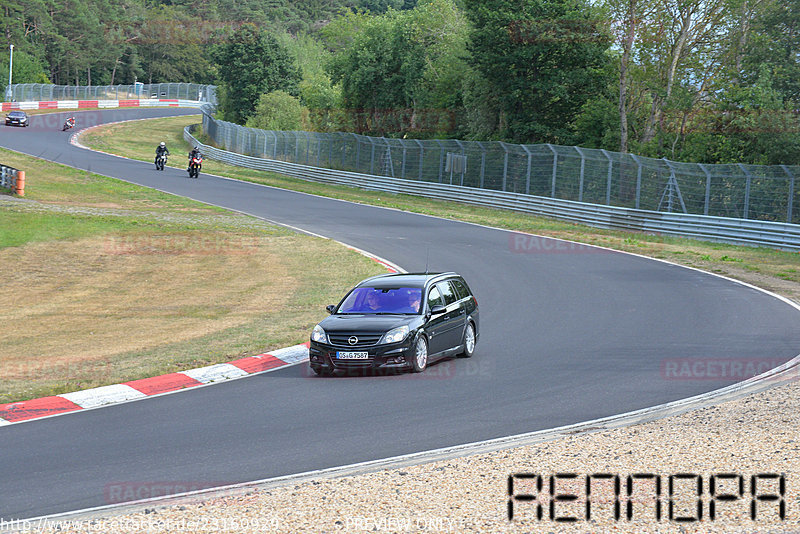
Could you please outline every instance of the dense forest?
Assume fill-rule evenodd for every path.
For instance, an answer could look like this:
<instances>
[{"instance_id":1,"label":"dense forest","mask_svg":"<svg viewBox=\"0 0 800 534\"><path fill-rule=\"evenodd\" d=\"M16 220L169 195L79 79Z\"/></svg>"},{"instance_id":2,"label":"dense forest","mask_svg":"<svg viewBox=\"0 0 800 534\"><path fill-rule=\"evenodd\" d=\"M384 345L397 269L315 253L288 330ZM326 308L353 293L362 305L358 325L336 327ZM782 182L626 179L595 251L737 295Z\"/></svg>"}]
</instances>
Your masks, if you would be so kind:
<instances>
[{"instance_id":1,"label":"dense forest","mask_svg":"<svg viewBox=\"0 0 800 534\"><path fill-rule=\"evenodd\" d=\"M1 15L7 45L14 44L13 81L81 85L96 85L187 81L219 85L220 117L253 127L354 132L397 137L502 140L511 142L573 144L687 161L800 164L800 0L221 0L4 0ZM0 55L0 73L8 71L8 53Z\"/></svg>"}]
</instances>

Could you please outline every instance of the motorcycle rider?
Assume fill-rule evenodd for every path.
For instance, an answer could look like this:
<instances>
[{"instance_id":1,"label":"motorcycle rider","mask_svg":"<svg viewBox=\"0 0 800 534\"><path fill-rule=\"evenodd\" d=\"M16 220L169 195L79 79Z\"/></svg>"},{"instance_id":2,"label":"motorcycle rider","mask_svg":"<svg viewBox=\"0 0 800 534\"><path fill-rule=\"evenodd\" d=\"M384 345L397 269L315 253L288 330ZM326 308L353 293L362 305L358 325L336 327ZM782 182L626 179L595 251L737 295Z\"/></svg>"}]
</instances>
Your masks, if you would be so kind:
<instances>
[{"instance_id":1,"label":"motorcycle rider","mask_svg":"<svg viewBox=\"0 0 800 534\"><path fill-rule=\"evenodd\" d=\"M190 152L188 158L189 163L189 167L187 167L187 171L188 171L190 166L191 166L192 159L197 156L202 156L200 151L198 147L194 147Z\"/></svg>"},{"instance_id":2,"label":"motorcycle rider","mask_svg":"<svg viewBox=\"0 0 800 534\"><path fill-rule=\"evenodd\" d=\"M157 162L159 157L163 155L168 156L171 154L166 146L165 142L162 141L157 147L155 152L156 156L155 161Z\"/></svg>"},{"instance_id":3,"label":"motorcycle rider","mask_svg":"<svg viewBox=\"0 0 800 534\"><path fill-rule=\"evenodd\" d=\"M72 117L67 118L63 129L65 130L71 128L75 126L75 120L76 120L74 116L70 116Z\"/></svg>"}]
</instances>

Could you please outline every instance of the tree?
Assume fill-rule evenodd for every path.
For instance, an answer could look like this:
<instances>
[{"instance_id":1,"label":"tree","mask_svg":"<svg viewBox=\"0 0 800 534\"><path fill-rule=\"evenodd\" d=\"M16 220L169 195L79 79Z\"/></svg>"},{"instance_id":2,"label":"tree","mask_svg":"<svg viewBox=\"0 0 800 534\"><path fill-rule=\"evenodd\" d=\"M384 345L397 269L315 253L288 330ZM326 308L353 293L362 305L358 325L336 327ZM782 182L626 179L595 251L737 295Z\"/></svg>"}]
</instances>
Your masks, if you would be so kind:
<instances>
[{"instance_id":1,"label":"tree","mask_svg":"<svg viewBox=\"0 0 800 534\"><path fill-rule=\"evenodd\" d=\"M209 60L203 40L208 36L203 34L202 19L176 6L161 5L147 11L145 20L130 27L130 35L126 35L126 40L136 44L136 52L133 57L122 55L121 59L127 59L131 74L138 76L137 61L141 66L141 75L146 83L160 83L178 81L201 83L212 83L214 68ZM133 83L130 74L126 83Z\"/></svg>"},{"instance_id":2,"label":"tree","mask_svg":"<svg viewBox=\"0 0 800 534\"><path fill-rule=\"evenodd\" d=\"M761 69L765 67L769 70L773 83L773 87L788 101L792 102L796 105L800 104L800 0L772 0L760 3L761 9L754 15L753 28L753 36L746 45L742 60L743 70L748 81L752 82L762 76Z\"/></svg>"},{"instance_id":3,"label":"tree","mask_svg":"<svg viewBox=\"0 0 800 534\"><path fill-rule=\"evenodd\" d=\"M308 109L303 106L297 98L283 91L274 91L260 96L254 112L246 122L247 127L269 130L306 130L308 126Z\"/></svg>"},{"instance_id":4,"label":"tree","mask_svg":"<svg viewBox=\"0 0 800 534\"><path fill-rule=\"evenodd\" d=\"M586 101L607 85L604 67L610 59L606 54L610 39L592 8L581 0L464 0L465 9L472 26L470 46L470 63L491 86L497 96L505 122L503 137L520 143L543 142L568 143L574 138L570 126Z\"/></svg>"},{"instance_id":5,"label":"tree","mask_svg":"<svg viewBox=\"0 0 800 534\"><path fill-rule=\"evenodd\" d=\"M13 64L12 83L50 83L46 73L41 64L27 53L15 50L13 57ZM5 77L0 79L2 82L6 82L9 69L8 62L8 55L0 63L0 73L4 73ZM2 83L3 95L7 83Z\"/></svg>"},{"instance_id":6,"label":"tree","mask_svg":"<svg viewBox=\"0 0 800 534\"><path fill-rule=\"evenodd\" d=\"M357 13L347 14L324 30L324 39L334 52L328 66L332 81L341 84L343 102L359 131L381 135L416 136L452 133L457 122L453 120L463 105L461 89L467 69L466 61L467 20L452 0L426 0L410 11L390 11L383 16L369 18Z\"/></svg>"},{"instance_id":7,"label":"tree","mask_svg":"<svg viewBox=\"0 0 800 534\"><path fill-rule=\"evenodd\" d=\"M385 135L401 131L413 106L415 90L423 76L424 68L424 51L409 39L405 30L407 26L407 16L391 10L388 14L369 20L366 25L354 38L352 45L332 57L329 67L332 80L336 83L341 83L344 106L355 122L355 127L358 132Z\"/></svg>"},{"instance_id":8,"label":"tree","mask_svg":"<svg viewBox=\"0 0 800 534\"><path fill-rule=\"evenodd\" d=\"M300 73L286 50L272 35L258 30L255 26L247 24L237 30L226 43L218 46L214 51L213 56L217 64L221 90L219 106L224 118L233 122L242 123L250 116L260 95L281 89L294 96L298 95L298 84L301 78Z\"/></svg>"}]
</instances>

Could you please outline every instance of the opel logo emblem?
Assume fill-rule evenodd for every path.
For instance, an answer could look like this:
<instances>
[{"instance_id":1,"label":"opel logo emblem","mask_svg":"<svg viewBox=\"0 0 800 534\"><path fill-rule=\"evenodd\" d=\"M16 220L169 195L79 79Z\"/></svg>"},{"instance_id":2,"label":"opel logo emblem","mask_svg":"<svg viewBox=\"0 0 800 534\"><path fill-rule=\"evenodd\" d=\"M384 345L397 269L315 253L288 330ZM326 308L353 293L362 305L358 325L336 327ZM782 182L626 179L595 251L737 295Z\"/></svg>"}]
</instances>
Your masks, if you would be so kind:
<instances>
[{"instance_id":1,"label":"opel logo emblem","mask_svg":"<svg viewBox=\"0 0 800 534\"><path fill-rule=\"evenodd\" d=\"M358 340L359 339L355 336L352 336L348 338L348 342L350 345L354 345L357 344Z\"/></svg>"}]
</instances>

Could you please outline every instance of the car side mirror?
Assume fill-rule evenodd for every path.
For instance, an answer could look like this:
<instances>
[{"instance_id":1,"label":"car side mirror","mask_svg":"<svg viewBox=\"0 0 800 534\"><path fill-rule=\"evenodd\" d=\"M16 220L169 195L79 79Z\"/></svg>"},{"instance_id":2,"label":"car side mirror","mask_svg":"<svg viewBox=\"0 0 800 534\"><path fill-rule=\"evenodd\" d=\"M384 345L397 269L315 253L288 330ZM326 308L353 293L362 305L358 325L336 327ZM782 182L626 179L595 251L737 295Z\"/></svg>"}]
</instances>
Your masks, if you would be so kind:
<instances>
[{"instance_id":1,"label":"car side mirror","mask_svg":"<svg viewBox=\"0 0 800 534\"><path fill-rule=\"evenodd\" d=\"M430 312L432 316L440 315L444 313L446 313L447 310L445 306L439 305L435 305L431 308Z\"/></svg>"},{"instance_id":2,"label":"car side mirror","mask_svg":"<svg viewBox=\"0 0 800 534\"><path fill-rule=\"evenodd\" d=\"M334 305L329 305L325 307L327 308L325 309L330 313L328 314L333 314L336 308L336 306Z\"/></svg>"}]
</instances>

